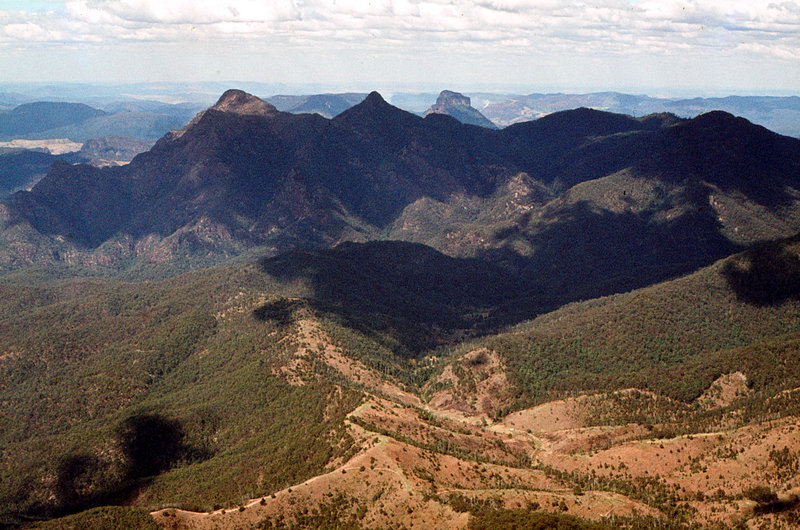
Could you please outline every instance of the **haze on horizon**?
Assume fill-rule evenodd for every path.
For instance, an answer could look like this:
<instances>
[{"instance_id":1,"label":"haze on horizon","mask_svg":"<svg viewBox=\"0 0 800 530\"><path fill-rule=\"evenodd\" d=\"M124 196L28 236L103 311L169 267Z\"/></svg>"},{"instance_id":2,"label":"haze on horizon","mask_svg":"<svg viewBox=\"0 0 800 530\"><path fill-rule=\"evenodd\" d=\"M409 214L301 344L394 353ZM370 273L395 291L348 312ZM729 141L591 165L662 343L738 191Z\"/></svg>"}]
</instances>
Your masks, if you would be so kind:
<instances>
[{"instance_id":1,"label":"haze on horizon","mask_svg":"<svg viewBox=\"0 0 800 530\"><path fill-rule=\"evenodd\" d=\"M0 83L63 82L112 83L240 80L265 83L314 84L334 90L425 89L556 91L620 90L655 95L800 94L800 2L751 0L603 0L584 4L555 0L371 0L225 0L0 0Z\"/></svg>"}]
</instances>

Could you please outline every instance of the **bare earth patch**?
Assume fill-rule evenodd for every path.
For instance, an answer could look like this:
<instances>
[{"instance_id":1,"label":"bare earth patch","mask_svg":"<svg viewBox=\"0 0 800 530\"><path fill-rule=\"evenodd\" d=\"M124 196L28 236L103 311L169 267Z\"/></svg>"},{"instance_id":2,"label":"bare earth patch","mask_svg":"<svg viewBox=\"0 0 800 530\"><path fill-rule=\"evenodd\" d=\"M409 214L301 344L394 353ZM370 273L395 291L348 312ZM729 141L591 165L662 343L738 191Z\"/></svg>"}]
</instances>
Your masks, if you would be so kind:
<instances>
[{"instance_id":1,"label":"bare earth patch","mask_svg":"<svg viewBox=\"0 0 800 530\"><path fill-rule=\"evenodd\" d=\"M715 408L730 406L737 398L748 395L752 392L747 386L747 379L744 373L738 371L729 374L725 374L716 379L712 384L697 400L699 404L705 408Z\"/></svg>"},{"instance_id":2,"label":"bare earth patch","mask_svg":"<svg viewBox=\"0 0 800 530\"><path fill-rule=\"evenodd\" d=\"M80 151L84 144L64 138L60 139L47 139L37 140L15 139L10 141L0 142L0 148L42 149L54 155L58 155L73 152Z\"/></svg>"},{"instance_id":3,"label":"bare earth patch","mask_svg":"<svg viewBox=\"0 0 800 530\"><path fill-rule=\"evenodd\" d=\"M472 350L442 372L428 403L338 351L311 318L298 320L300 347L292 362L322 362L365 390L366 401L348 415L346 423L358 451L350 460L331 462L328 473L247 503L206 514L170 509L152 513L161 527L186 529L251 528L259 524L298 524L316 528L330 514L364 528L465 528L471 518L469 507L520 508L572 514L595 520L616 516L680 517L685 522L715 528L728 528L744 522L752 528L792 528L790 519L761 507L745 496L749 488L766 485L792 510L795 495L800 495L800 426L795 418L767 419L734 428L732 421L720 421L721 427L693 434L669 435L666 427L619 421L597 424L626 403L700 409L728 406L747 390L745 375L736 372L720 377L696 404L680 404L648 392L630 389L608 394L584 395L545 403L496 420L494 411L504 403L509 389L501 361L491 350ZM304 368L287 363L287 374ZM735 419L736 411L724 413Z\"/></svg>"}]
</instances>

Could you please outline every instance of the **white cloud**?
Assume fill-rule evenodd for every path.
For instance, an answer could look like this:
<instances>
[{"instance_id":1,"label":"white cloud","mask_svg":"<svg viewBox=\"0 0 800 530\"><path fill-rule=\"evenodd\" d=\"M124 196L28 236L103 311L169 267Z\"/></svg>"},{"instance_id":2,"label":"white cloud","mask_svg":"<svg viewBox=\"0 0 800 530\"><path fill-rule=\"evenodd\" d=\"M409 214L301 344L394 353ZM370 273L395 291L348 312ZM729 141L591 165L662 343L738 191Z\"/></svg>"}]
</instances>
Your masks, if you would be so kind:
<instances>
[{"instance_id":1,"label":"white cloud","mask_svg":"<svg viewBox=\"0 0 800 530\"><path fill-rule=\"evenodd\" d=\"M57 31L46 29L34 23L12 23L4 26L3 31L5 35L13 39L18 39L22 41L30 41L49 42L63 40L63 34Z\"/></svg>"},{"instance_id":2,"label":"white cloud","mask_svg":"<svg viewBox=\"0 0 800 530\"><path fill-rule=\"evenodd\" d=\"M295 18L299 17L299 11L291 0L272 0L268 2L252 0L221 1L205 0L77 0L68 3L68 10L76 17L88 20L118 20L132 22L154 24L211 24L225 22L271 22Z\"/></svg>"},{"instance_id":3,"label":"white cloud","mask_svg":"<svg viewBox=\"0 0 800 530\"><path fill-rule=\"evenodd\" d=\"M623 0L598 0L588 4L549 0L483 0L478 2L430 0L238 0L74 0L66 3L66 10L39 13L15 14L11 22L2 24L0 31L7 38L19 38L24 33L29 41L50 40L54 33L48 28L68 26L72 33L64 36L71 41L140 39L143 34L180 39L185 27L205 26L193 38L211 39L232 37L241 29L241 38L263 38L276 33L283 35L319 33L319 41L338 38L351 39L359 34L366 39L380 39L384 33L402 41L427 40L431 32L454 32L453 40L462 40L470 35L479 35L482 42L495 42L499 45L510 40L528 39L546 48L592 39L599 51L618 49L618 41L624 42L633 36L651 48L641 53L657 52L674 45L696 44L706 46L707 32L717 30L736 37L719 42L720 47L735 48L743 42L761 42L772 37L778 47L782 39L796 42L800 33L800 5L796 2L767 2L747 0L644 0L634 3ZM43 31L21 30L13 24L37 24Z\"/></svg>"},{"instance_id":4,"label":"white cloud","mask_svg":"<svg viewBox=\"0 0 800 530\"><path fill-rule=\"evenodd\" d=\"M441 55L466 53L498 58L507 55L575 57L634 57L681 56L707 60L739 54L783 62L784 68L797 69L797 51L800 47L800 0L595 0L586 4L554 0L236 0L69 0L63 8L36 12L0 11L0 54L3 46L30 47L54 42L100 45L112 47L134 42L171 43L223 48L241 46L268 50L303 49L309 54L320 54L340 50L344 57L358 49L394 57L404 53ZM407 58L412 65L417 56Z\"/></svg>"},{"instance_id":5,"label":"white cloud","mask_svg":"<svg viewBox=\"0 0 800 530\"><path fill-rule=\"evenodd\" d=\"M773 56L782 60L792 61L796 64L800 63L800 46L795 46L794 48L786 47L779 47L769 46L759 43L754 43L743 43L737 46L737 51L743 52L759 56Z\"/></svg>"}]
</instances>

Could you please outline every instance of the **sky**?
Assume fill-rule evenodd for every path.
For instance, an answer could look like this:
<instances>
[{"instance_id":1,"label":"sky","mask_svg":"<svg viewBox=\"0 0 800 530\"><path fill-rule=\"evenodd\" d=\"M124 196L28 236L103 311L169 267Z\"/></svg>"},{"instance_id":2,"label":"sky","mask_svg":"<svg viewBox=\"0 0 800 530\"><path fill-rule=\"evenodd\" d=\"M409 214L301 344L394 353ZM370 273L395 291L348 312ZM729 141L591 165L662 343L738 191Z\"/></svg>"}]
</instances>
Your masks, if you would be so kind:
<instances>
[{"instance_id":1,"label":"sky","mask_svg":"<svg viewBox=\"0 0 800 530\"><path fill-rule=\"evenodd\" d=\"M339 90L397 89L517 91L585 91L614 90L655 95L704 95L749 94L800 95L800 0L591 0L583 3L552 0L107 0L0 0L0 82L79 82L96 83L238 81L295 84L315 84Z\"/></svg>"}]
</instances>

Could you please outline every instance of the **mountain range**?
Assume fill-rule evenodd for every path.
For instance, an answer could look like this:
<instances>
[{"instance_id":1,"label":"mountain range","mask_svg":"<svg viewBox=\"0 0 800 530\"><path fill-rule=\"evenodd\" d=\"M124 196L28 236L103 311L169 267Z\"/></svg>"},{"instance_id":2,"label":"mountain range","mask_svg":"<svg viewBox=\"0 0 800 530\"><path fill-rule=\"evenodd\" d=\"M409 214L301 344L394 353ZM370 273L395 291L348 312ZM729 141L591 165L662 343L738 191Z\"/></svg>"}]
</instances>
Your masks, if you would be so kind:
<instances>
[{"instance_id":1,"label":"mountain range","mask_svg":"<svg viewBox=\"0 0 800 530\"><path fill-rule=\"evenodd\" d=\"M95 167L62 156L30 190L15 191L0 206L0 525L46 528L432 528L644 528L795 527L800 519L800 324L800 142L719 110L686 119L665 112L636 117L580 107L499 129L470 125L436 111L423 117L394 107L375 91L334 117L288 112L242 90L228 90L216 102L124 165ZM118 149L110 139L85 147L100 158ZM464 108L468 101L452 93L441 103Z\"/></svg>"},{"instance_id":2,"label":"mountain range","mask_svg":"<svg viewBox=\"0 0 800 530\"><path fill-rule=\"evenodd\" d=\"M364 100L368 94L354 93L342 93L338 94L288 95L276 95L264 99L274 105L278 110L295 114L318 114L327 118L332 118ZM447 90L443 90L439 95L436 102L424 112L418 114L424 117L431 113L436 113L449 115L462 123L481 126L496 129L495 125L481 114L478 110L471 106L470 98L459 93Z\"/></svg>"},{"instance_id":3,"label":"mountain range","mask_svg":"<svg viewBox=\"0 0 800 530\"><path fill-rule=\"evenodd\" d=\"M177 104L171 105L158 102L145 102L129 101L108 103L103 110L82 103L48 102L41 101L21 104L5 111L0 111L0 140L65 138L79 142L107 136L121 136L154 141L170 130L182 127L198 110L197 104Z\"/></svg>"},{"instance_id":4,"label":"mountain range","mask_svg":"<svg viewBox=\"0 0 800 530\"><path fill-rule=\"evenodd\" d=\"M479 101L479 109L496 124L502 126L538 118L551 113L583 106L613 112L639 116L661 112L670 112L682 117L693 117L715 110L722 110L745 118L779 133L800 138L800 98L793 96L780 97L772 96L741 96L674 98L627 94L615 92L598 92L582 94L566 94L562 93L518 95L474 94L473 99Z\"/></svg>"},{"instance_id":5,"label":"mountain range","mask_svg":"<svg viewBox=\"0 0 800 530\"><path fill-rule=\"evenodd\" d=\"M464 124L446 115L431 114L423 118L390 106L377 92L331 120L318 115L282 113L270 104L241 91L229 91L182 129L168 134L126 166L102 168L58 163L31 191L18 193L3 203L0 260L7 268L23 263L67 263L103 269L163 267L172 263L213 263L247 253L274 255L293 248L332 246L343 241L364 241L386 237L422 243L454 256L487 258L519 272L554 269L547 282L553 286L610 285L637 270L647 282L706 264L753 242L791 235L799 229L796 193L799 185L798 142L720 111L685 120L665 113L638 118L587 109L560 112L498 131ZM570 268L557 267L565 252L576 254Z\"/></svg>"}]
</instances>

